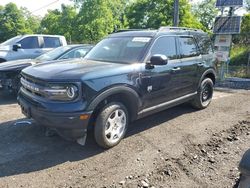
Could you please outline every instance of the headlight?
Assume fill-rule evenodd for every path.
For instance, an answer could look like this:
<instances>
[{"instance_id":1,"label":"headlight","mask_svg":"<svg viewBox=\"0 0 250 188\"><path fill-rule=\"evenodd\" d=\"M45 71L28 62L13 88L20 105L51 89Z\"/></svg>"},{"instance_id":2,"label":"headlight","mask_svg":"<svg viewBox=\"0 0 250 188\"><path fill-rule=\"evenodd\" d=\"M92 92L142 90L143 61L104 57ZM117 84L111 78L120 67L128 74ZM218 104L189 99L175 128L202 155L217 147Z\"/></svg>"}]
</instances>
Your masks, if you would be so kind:
<instances>
[{"instance_id":1,"label":"headlight","mask_svg":"<svg viewBox=\"0 0 250 188\"><path fill-rule=\"evenodd\" d=\"M73 100L78 97L79 93L78 87L77 86L72 84L73 85L62 84L64 85L52 85L47 89L44 90L49 99L53 100L64 101L68 101Z\"/></svg>"}]
</instances>

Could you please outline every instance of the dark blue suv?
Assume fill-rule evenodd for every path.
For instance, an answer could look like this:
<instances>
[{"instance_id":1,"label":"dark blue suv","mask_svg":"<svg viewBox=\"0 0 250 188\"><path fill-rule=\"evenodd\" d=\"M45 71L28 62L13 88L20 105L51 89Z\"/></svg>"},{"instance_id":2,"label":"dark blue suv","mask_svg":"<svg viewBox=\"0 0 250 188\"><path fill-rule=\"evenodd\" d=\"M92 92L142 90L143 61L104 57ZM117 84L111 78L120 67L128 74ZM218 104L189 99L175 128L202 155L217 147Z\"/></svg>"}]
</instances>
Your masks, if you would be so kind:
<instances>
[{"instance_id":1,"label":"dark blue suv","mask_svg":"<svg viewBox=\"0 0 250 188\"><path fill-rule=\"evenodd\" d=\"M36 65L23 70L21 80L22 86L19 93L18 100L23 112L28 118L32 118L43 126L55 128L61 135L72 138L83 144L85 142L87 129L90 124L94 127L95 139L100 146L107 148L117 145L125 135L129 122L148 115L188 101L196 108L201 109L206 108L211 102L215 80L215 56L211 43L207 34L199 30L186 28L163 27L158 30L124 31L112 34L97 44L83 60L71 60L54 63L52 62Z\"/></svg>"}]
</instances>

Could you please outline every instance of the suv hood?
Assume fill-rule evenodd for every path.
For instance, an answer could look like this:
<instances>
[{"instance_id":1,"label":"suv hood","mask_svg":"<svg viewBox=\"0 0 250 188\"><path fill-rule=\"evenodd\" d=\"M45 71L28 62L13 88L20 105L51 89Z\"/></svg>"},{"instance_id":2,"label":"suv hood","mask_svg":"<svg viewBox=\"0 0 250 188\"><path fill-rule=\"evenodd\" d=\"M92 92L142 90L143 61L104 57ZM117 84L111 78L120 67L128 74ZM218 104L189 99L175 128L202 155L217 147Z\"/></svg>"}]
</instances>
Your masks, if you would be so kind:
<instances>
[{"instance_id":1,"label":"suv hood","mask_svg":"<svg viewBox=\"0 0 250 188\"><path fill-rule=\"evenodd\" d=\"M131 71L131 64L124 64L104 62L77 59L77 60L60 61L56 61L40 64L30 67L27 68L22 71L23 74L31 76L38 79L45 80L53 81L53 80L57 81L74 80L74 81L87 80L93 78L103 77L118 74L122 74L126 72Z\"/></svg>"},{"instance_id":2,"label":"suv hood","mask_svg":"<svg viewBox=\"0 0 250 188\"><path fill-rule=\"evenodd\" d=\"M35 60L29 59L21 59L23 60L8 61L9 62L0 63L0 71L10 71L21 70L36 63Z\"/></svg>"}]
</instances>

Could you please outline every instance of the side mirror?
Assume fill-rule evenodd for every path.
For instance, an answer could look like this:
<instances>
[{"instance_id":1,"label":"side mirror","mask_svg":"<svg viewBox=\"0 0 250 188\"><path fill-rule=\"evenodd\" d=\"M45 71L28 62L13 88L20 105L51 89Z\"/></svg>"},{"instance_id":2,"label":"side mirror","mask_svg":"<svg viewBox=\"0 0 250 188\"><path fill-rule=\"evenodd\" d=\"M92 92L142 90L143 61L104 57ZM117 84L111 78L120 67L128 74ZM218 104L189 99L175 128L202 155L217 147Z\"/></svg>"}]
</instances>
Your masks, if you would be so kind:
<instances>
[{"instance_id":1,"label":"side mirror","mask_svg":"<svg viewBox=\"0 0 250 188\"><path fill-rule=\"evenodd\" d=\"M13 47L13 51L19 51L17 50L21 48L21 44L14 44Z\"/></svg>"},{"instance_id":2,"label":"side mirror","mask_svg":"<svg viewBox=\"0 0 250 188\"><path fill-rule=\"evenodd\" d=\"M150 64L153 65L166 65L168 63L168 59L165 55L157 54L155 55L153 55L150 59Z\"/></svg>"}]
</instances>

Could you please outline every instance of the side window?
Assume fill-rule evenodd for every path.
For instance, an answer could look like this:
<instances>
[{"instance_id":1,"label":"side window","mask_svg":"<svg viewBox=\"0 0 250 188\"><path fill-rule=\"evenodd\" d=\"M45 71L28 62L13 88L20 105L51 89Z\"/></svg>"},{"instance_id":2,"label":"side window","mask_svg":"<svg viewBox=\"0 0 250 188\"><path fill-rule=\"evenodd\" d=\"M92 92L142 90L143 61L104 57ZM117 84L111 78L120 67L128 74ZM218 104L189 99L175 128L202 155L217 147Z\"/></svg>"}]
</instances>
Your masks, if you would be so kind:
<instances>
[{"instance_id":1,"label":"side window","mask_svg":"<svg viewBox=\"0 0 250 188\"><path fill-rule=\"evenodd\" d=\"M88 50L89 49L75 49L71 51L62 56L60 59L64 59L77 58L82 58L87 54Z\"/></svg>"},{"instance_id":2,"label":"side window","mask_svg":"<svg viewBox=\"0 0 250 188\"><path fill-rule=\"evenodd\" d=\"M198 50L197 52L197 47L193 38L191 37L179 37L180 48L181 56L182 58L193 57L199 55Z\"/></svg>"},{"instance_id":3,"label":"side window","mask_svg":"<svg viewBox=\"0 0 250 188\"><path fill-rule=\"evenodd\" d=\"M153 46L151 50L151 56L156 55L154 54L159 54L167 56L170 60L172 59L176 59L177 57L176 46L175 37L161 37L157 39Z\"/></svg>"},{"instance_id":4,"label":"side window","mask_svg":"<svg viewBox=\"0 0 250 188\"><path fill-rule=\"evenodd\" d=\"M201 54L206 55L204 54L209 54L213 53L213 49L210 39L207 37L201 37L203 38L199 38L197 39L198 43L201 53Z\"/></svg>"},{"instance_id":5,"label":"side window","mask_svg":"<svg viewBox=\"0 0 250 188\"><path fill-rule=\"evenodd\" d=\"M32 49L39 48L39 46L38 37L34 37L36 36L32 37L27 37L18 42L20 45L21 43L21 48L24 49Z\"/></svg>"},{"instance_id":6,"label":"side window","mask_svg":"<svg viewBox=\"0 0 250 188\"><path fill-rule=\"evenodd\" d=\"M57 37L43 37L44 39L44 48L55 48L61 46L60 39Z\"/></svg>"}]
</instances>

